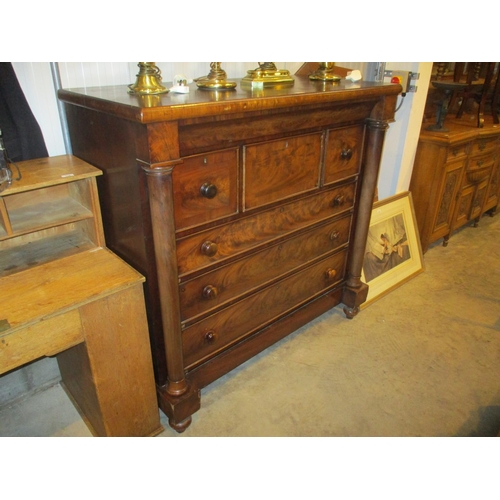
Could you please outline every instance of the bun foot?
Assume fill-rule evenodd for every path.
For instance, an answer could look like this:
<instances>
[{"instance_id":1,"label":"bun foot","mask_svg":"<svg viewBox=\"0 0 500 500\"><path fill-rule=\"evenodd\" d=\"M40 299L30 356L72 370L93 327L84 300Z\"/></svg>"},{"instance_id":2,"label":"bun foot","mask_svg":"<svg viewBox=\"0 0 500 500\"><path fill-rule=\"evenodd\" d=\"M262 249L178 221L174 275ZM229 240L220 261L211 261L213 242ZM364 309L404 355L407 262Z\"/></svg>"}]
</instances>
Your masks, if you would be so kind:
<instances>
[{"instance_id":1,"label":"bun foot","mask_svg":"<svg viewBox=\"0 0 500 500\"><path fill-rule=\"evenodd\" d=\"M360 308L358 307L351 308L345 307L344 306L343 310L345 314L348 319L353 319L359 312Z\"/></svg>"},{"instance_id":2,"label":"bun foot","mask_svg":"<svg viewBox=\"0 0 500 500\"><path fill-rule=\"evenodd\" d=\"M170 427L174 429L176 432L181 433L185 431L188 428L192 421L192 417L191 416L179 423L174 422L173 419L169 419L169 423Z\"/></svg>"}]
</instances>

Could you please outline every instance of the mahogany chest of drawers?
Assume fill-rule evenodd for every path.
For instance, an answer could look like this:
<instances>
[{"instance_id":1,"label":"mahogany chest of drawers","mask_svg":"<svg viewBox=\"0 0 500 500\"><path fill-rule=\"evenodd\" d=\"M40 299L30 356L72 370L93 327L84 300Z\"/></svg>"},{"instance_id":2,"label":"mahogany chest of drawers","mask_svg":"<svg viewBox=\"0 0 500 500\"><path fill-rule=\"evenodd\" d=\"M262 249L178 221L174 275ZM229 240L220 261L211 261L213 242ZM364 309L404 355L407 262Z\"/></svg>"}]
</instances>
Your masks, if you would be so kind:
<instances>
[{"instance_id":1,"label":"mahogany chest of drawers","mask_svg":"<svg viewBox=\"0 0 500 500\"><path fill-rule=\"evenodd\" d=\"M393 117L399 86L379 83L325 84L296 76L293 87L246 90L239 88L223 92L200 90L192 86L188 95L128 96L126 86L63 90L58 95L64 101L74 154L104 171L99 186L104 227L108 246L146 277L145 291L159 404L175 430L184 431L200 406L200 389L314 318L342 302L347 316L352 319L366 299L367 286L359 280L385 132Z\"/></svg>"}]
</instances>

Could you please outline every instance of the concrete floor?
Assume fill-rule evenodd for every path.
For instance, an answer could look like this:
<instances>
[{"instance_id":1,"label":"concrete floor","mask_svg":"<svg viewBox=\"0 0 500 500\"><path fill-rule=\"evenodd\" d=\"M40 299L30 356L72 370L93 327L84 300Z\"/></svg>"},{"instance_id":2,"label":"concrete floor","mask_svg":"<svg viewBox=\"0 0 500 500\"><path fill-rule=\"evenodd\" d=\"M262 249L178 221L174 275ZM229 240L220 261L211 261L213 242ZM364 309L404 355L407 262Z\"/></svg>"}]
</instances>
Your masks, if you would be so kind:
<instances>
[{"instance_id":1,"label":"concrete floor","mask_svg":"<svg viewBox=\"0 0 500 500\"><path fill-rule=\"evenodd\" d=\"M466 226L455 234L446 248L437 241L424 256L426 271L369 306L353 320L346 320L340 306L323 315L203 390L201 410L194 415L192 425L181 436L170 429L166 418L162 413L163 437L246 436L498 436L500 428L500 216L484 217L477 228ZM58 384L0 409L0 436L91 436L89 431Z\"/></svg>"}]
</instances>

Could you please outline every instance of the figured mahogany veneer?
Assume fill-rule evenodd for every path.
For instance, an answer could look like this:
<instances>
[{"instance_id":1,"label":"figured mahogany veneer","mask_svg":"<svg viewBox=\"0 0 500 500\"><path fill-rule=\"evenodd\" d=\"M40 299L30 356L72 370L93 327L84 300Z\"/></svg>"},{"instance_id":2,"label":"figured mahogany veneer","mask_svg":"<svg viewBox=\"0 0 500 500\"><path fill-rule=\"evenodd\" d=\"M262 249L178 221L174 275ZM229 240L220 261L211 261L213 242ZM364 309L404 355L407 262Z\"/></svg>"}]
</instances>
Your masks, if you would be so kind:
<instances>
[{"instance_id":1,"label":"figured mahogany veneer","mask_svg":"<svg viewBox=\"0 0 500 500\"><path fill-rule=\"evenodd\" d=\"M168 416L171 426L180 432L185 429L200 406L200 389L335 305L344 302L347 316L353 318L366 298L367 288L360 276L385 131L393 117L400 86L366 82L333 84L311 81L306 77L296 77L294 85L283 89L269 88L251 91L240 88L222 93L201 90L192 85L188 95L129 96L126 86L59 91L59 96L65 103L74 154L100 168L104 172L99 184L104 227L108 246L146 276L145 289L159 405Z\"/></svg>"}]
</instances>

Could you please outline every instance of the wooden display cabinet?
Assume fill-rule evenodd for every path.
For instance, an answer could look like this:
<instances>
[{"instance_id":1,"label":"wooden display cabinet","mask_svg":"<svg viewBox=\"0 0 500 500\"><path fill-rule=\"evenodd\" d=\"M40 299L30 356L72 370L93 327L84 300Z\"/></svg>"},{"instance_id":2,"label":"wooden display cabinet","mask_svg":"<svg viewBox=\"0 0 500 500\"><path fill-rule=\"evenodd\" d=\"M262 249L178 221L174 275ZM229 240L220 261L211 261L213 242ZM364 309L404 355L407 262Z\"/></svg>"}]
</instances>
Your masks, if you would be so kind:
<instances>
[{"instance_id":1,"label":"wooden display cabinet","mask_svg":"<svg viewBox=\"0 0 500 500\"><path fill-rule=\"evenodd\" d=\"M485 212L495 214L498 205L500 189L500 127L487 120L484 128L478 128L465 120L450 119L446 124L447 131L429 131L423 126L420 136L410 186L414 203L416 217L421 239L422 249L425 253L431 243L443 238L443 246L447 245L453 231L472 221L476 227Z\"/></svg>"}]
</instances>

